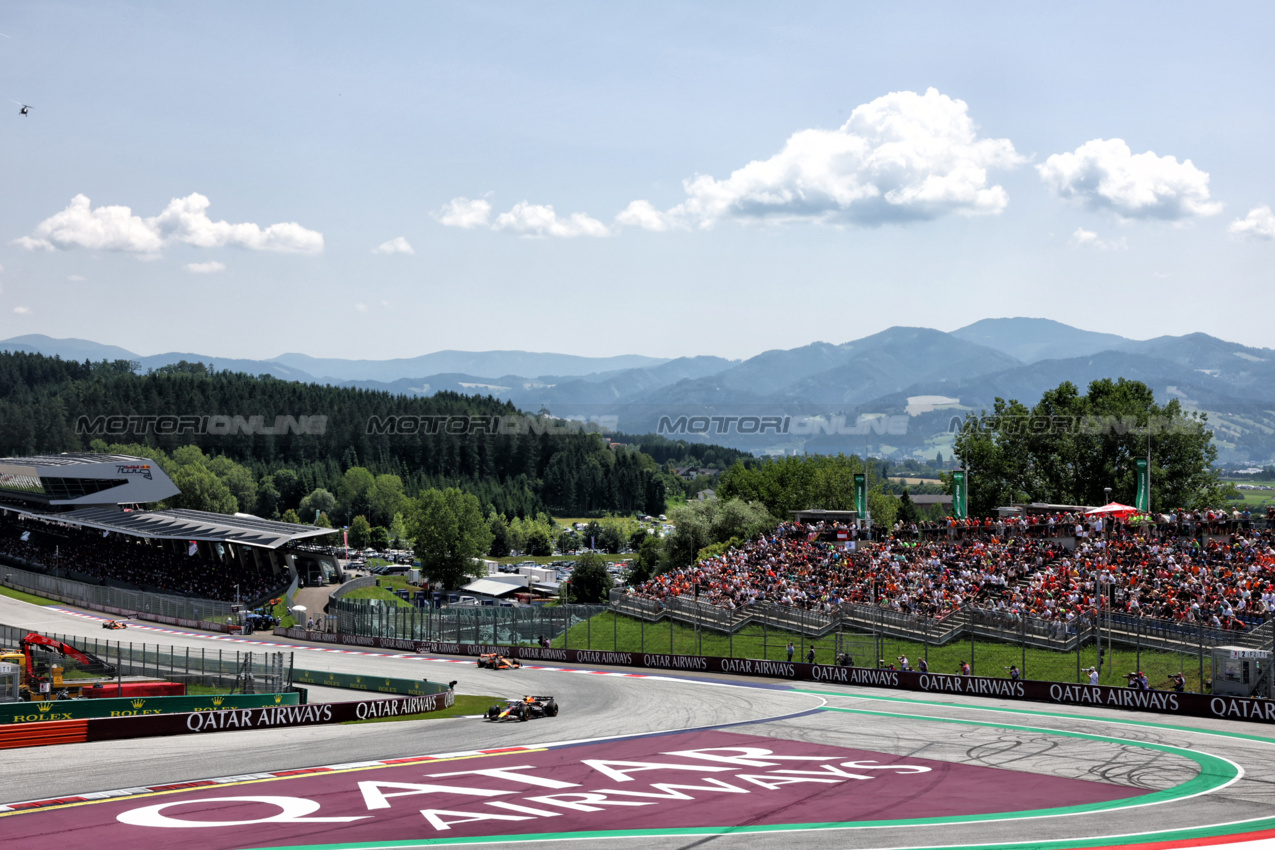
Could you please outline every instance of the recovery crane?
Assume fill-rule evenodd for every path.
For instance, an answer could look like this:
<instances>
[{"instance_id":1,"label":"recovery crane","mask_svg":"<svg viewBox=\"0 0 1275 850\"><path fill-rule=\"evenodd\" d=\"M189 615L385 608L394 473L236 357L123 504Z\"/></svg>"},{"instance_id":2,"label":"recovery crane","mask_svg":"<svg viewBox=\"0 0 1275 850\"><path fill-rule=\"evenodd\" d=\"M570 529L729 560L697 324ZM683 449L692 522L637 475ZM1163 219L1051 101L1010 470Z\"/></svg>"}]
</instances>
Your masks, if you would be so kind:
<instances>
[{"instance_id":1,"label":"recovery crane","mask_svg":"<svg viewBox=\"0 0 1275 850\"><path fill-rule=\"evenodd\" d=\"M64 685L61 668L51 665L47 674L38 671L32 649L37 647L56 652L62 656L79 662L92 672L108 677L115 674L114 667L100 658L54 639L32 632L23 637L19 643L24 657L24 697L28 700L40 700L68 698L79 694L80 687Z\"/></svg>"}]
</instances>

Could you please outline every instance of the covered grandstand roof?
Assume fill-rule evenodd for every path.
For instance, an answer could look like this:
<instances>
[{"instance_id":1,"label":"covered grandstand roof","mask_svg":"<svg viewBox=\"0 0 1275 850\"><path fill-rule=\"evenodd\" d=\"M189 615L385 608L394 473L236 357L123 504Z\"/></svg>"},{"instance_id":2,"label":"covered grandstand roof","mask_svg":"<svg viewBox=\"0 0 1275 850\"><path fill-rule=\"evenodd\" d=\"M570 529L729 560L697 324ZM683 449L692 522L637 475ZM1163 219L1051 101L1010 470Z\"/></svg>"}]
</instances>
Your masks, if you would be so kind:
<instances>
[{"instance_id":1,"label":"covered grandstand roof","mask_svg":"<svg viewBox=\"0 0 1275 850\"><path fill-rule=\"evenodd\" d=\"M274 549L295 541L331 534L333 530L314 526L277 522L241 514L230 515L183 509L147 511L125 511L114 507L81 509L62 512L39 511L4 505L5 510L48 521L82 526L137 537L194 541L223 542Z\"/></svg>"},{"instance_id":2,"label":"covered grandstand roof","mask_svg":"<svg viewBox=\"0 0 1275 850\"><path fill-rule=\"evenodd\" d=\"M178 495L180 491L153 459L123 455L67 453L54 455L0 458L0 496L6 501L37 505L86 506L153 503Z\"/></svg>"}]
</instances>

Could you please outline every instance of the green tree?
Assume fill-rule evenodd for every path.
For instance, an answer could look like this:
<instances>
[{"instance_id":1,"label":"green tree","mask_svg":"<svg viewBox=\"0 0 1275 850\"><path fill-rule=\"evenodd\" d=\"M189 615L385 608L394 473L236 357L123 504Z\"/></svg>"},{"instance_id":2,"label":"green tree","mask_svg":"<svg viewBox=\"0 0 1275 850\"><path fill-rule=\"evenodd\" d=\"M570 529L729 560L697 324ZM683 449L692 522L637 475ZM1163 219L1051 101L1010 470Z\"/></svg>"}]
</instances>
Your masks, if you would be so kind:
<instances>
[{"instance_id":1,"label":"green tree","mask_svg":"<svg viewBox=\"0 0 1275 850\"><path fill-rule=\"evenodd\" d=\"M403 482L399 475L381 474L376 476L370 494L371 512L369 516L378 523L389 523L394 515L400 511L405 499Z\"/></svg>"},{"instance_id":2,"label":"green tree","mask_svg":"<svg viewBox=\"0 0 1275 850\"><path fill-rule=\"evenodd\" d=\"M693 565L697 553L707 546L726 542L733 538L746 540L774 528L778 521L760 503L746 503L739 499L718 499L692 502L673 508L669 515L669 522L675 526L664 545L665 564L672 569Z\"/></svg>"},{"instance_id":3,"label":"green tree","mask_svg":"<svg viewBox=\"0 0 1275 850\"><path fill-rule=\"evenodd\" d=\"M491 558L501 558L506 557L510 554L509 535L509 526L504 516L493 512L490 516L488 522L492 537L492 542L488 554Z\"/></svg>"},{"instance_id":4,"label":"green tree","mask_svg":"<svg viewBox=\"0 0 1275 850\"><path fill-rule=\"evenodd\" d=\"M441 584L445 588L459 587L468 578L481 574L476 559L483 557L491 548L491 532L478 501L474 496L455 487L444 490L430 489L423 492L418 499L407 501L406 521L408 534L415 542L414 552L421 562L423 574L429 582Z\"/></svg>"},{"instance_id":5,"label":"green tree","mask_svg":"<svg viewBox=\"0 0 1275 850\"><path fill-rule=\"evenodd\" d=\"M407 539L407 531L404 517L402 513L398 512L393 515L389 528L389 532L392 548L402 548Z\"/></svg>"},{"instance_id":6,"label":"green tree","mask_svg":"<svg viewBox=\"0 0 1275 850\"><path fill-rule=\"evenodd\" d=\"M300 524L300 520L296 511L292 509L287 509L282 516L280 521L291 524Z\"/></svg>"},{"instance_id":7,"label":"green tree","mask_svg":"<svg viewBox=\"0 0 1275 850\"><path fill-rule=\"evenodd\" d=\"M313 522L316 513L326 515L331 514L337 505L337 500L330 491L322 488L316 488L301 500L298 509L298 513L305 522Z\"/></svg>"},{"instance_id":8,"label":"green tree","mask_svg":"<svg viewBox=\"0 0 1275 850\"><path fill-rule=\"evenodd\" d=\"M900 521L907 523L915 523L920 521L920 516L916 506L911 497L906 487L899 498L898 512L897 516Z\"/></svg>"},{"instance_id":9,"label":"green tree","mask_svg":"<svg viewBox=\"0 0 1275 850\"><path fill-rule=\"evenodd\" d=\"M608 598L608 592L614 585L608 569L609 563L600 554L587 553L578 559L567 584L567 602L584 603L594 603L605 602Z\"/></svg>"},{"instance_id":10,"label":"green tree","mask_svg":"<svg viewBox=\"0 0 1275 850\"><path fill-rule=\"evenodd\" d=\"M1193 508L1224 503L1228 491L1213 465L1218 455L1204 414L1184 411L1177 399L1159 406L1145 383L1123 379L1092 381L1085 396L1069 381L1046 393L1030 411L1018 401L996 399L992 411L968 416L955 444L956 455L968 472L970 513L982 516L1017 500L1059 504L1098 505L1105 503L1107 486L1114 500L1132 505L1136 495L1136 460L1151 456L1152 509Z\"/></svg>"},{"instance_id":11,"label":"green tree","mask_svg":"<svg viewBox=\"0 0 1275 850\"><path fill-rule=\"evenodd\" d=\"M234 514L238 509L236 499L224 483L201 465L188 465L180 468L173 474L172 479L181 492L167 501L171 507L228 514Z\"/></svg>"},{"instance_id":12,"label":"green tree","mask_svg":"<svg viewBox=\"0 0 1275 850\"><path fill-rule=\"evenodd\" d=\"M369 540L370 546L374 549L381 552L387 551L390 547L391 541L389 531L383 526L375 526L370 529Z\"/></svg>"},{"instance_id":13,"label":"green tree","mask_svg":"<svg viewBox=\"0 0 1275 850\"><path fill-rule=\"evenodd\" d=\"M658 570L663 550L663 542L655 535L648 535L641 543L637 551L637 556L633 561L626 579L627 583L631 586L635 586L646 581L656 574Z\"/></svg>"},{"instance_id":14,"label":"green tree","mask_svg":"<svg viewBox=\"0 0 1275 850\"><path fill-rule=\"evenodd\" d=\"M343 475L336 494L344 516L349 517L360 515L366 516L372 513L373 493L375 489L375 478L369 470L360 466L355 466L348 469Z\"/></svg>"},{"instance_id":15,"label":"green tree","mask_svg":"<svg viewBox=\"0 0 1275 850\"><path fill-rule=\"evenodd\" d=\"M371 526L366 517L360 515L353 518L350 523L348 529L348 538L350 546L356 549L363 549L368 547L370 543L371 533Z\"/></svg>"},{"instance_id":16,"label":"green tree","mask_svg":"<svg viewBox=\"0 0 1275 850\"><path fill-rule=\"evenodd\" d=\"M547 530L543 526L537 525L528 532L525 541L525 553L530 556L537 557L545 557L553 555L553 539Z\"/></svg>"}]
</instances>

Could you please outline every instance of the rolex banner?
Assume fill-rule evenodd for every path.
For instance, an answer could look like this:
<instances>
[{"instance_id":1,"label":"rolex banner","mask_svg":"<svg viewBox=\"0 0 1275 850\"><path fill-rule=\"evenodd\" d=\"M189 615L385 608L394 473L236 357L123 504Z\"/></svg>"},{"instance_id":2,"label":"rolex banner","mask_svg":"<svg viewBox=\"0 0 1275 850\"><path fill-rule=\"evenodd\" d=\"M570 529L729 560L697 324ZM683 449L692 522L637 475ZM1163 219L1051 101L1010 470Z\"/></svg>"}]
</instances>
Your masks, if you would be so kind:
<instances>
[{"instance_id":1,"label":"rolex banner","mask_svg":"<svg viewBox=\"0 0 1275 850\"><path fill-rule=\"evenodd\" d=\"M952 474L953 517L957 519L966 519L968 514L966 471L962 470L955 470Z\"/></svg>"},{"instance_id":2,"label":"rolex banner","mask_svg":"<svg viewBox=\"0 0 1275 850\"><path fill-rule=\"evenodd\" d=\"M866 474L857 472L854 476L855 498L855 509L857 512L859 520L864 520L867 516Z\"/></svg>"},{"instance_id":3,"label":"rolex banner","mask_svg":"<svg viewBox=\"0 0 1275 850\"><path fill-rule=\"evenodd\" d=\"M1149 461L1141 458L1136 460L1137 485L1135 506L1139 512L1150 513L1150 484Z\"/></svg>"}]
</instances>

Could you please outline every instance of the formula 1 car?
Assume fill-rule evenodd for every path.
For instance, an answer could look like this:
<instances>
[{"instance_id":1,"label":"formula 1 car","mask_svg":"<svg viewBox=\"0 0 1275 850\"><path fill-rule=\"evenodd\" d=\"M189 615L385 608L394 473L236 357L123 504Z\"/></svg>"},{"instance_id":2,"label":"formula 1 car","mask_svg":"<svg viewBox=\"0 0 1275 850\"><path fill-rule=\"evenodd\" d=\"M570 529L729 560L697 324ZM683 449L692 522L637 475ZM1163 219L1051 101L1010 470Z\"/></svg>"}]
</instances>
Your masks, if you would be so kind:
<instances>
[{"instance_id":1,"label":"formula 1 car","mask_svg":"<svg viewBox=\"0 0 1275 850\"><path fill-rule=\"evenodd\" d=\"M128 626L123 622L115 620L109 620L102 623L102 627L105 629L115 630L124 629Z\"/></svg>"},{"instance_id":2,"label":"formula 1 car","mask_svg":"<svg viewBox=\"0 0 1275 850\"><path fill-rule=\"evenodd\" d=\"M494 670L513 669L521 668L521 663L515 659L511 659L496 653L485 653L478 656L477 665L480 668L486 668Z\"/></svg>"},{"instance_id":3,"label":"formula 1 car","mask_svg":"<svg viewBox=\"0 0 1275 850\"><path fill-rule=\"evenodd\" d=\"M557 716L559 708L553 696L527 696L517 700L507 700L504 705L497 704L490 707L487 711L485 717L486 721L500 721L515 720L522 722L535 718Z\"/></svg>"}]
</instances>

